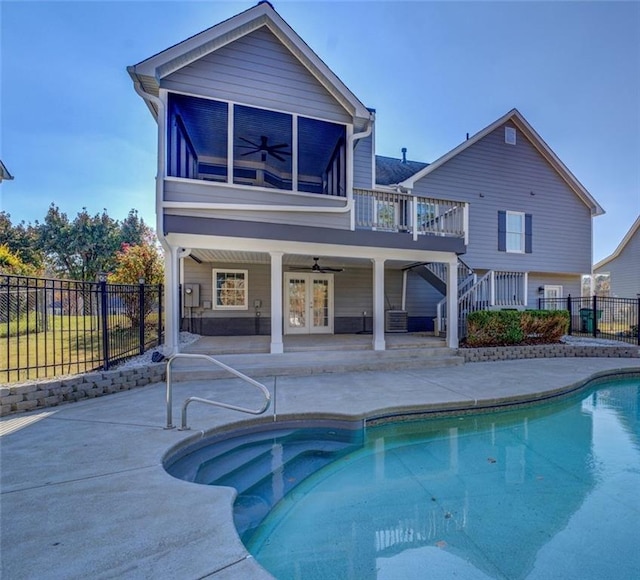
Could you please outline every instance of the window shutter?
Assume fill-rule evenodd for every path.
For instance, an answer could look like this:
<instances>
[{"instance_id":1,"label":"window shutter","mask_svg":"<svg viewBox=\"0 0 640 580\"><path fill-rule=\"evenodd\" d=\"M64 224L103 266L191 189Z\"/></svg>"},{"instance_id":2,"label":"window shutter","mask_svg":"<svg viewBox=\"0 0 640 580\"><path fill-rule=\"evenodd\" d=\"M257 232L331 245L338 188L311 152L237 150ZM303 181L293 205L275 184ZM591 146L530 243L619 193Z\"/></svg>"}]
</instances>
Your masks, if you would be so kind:
<instances>
[{"instance_id":1,"label":"window shutter","mask_svg":"<svg viewBox=\"0 0 640 580\"><path fill-rule=\"evenodd\" d=\"M498 211L498 251L506 252L506 211Z\"/></svg>"},{"instance_id":2,"label":"window shutter","mask_svg":"<svg viewBox=\"0 0 640 580\"><path fill-rule=\"evenodd\" d=\"M525 214L525 253L532 253L532 214Z\"/></svg>"}]
</instances>

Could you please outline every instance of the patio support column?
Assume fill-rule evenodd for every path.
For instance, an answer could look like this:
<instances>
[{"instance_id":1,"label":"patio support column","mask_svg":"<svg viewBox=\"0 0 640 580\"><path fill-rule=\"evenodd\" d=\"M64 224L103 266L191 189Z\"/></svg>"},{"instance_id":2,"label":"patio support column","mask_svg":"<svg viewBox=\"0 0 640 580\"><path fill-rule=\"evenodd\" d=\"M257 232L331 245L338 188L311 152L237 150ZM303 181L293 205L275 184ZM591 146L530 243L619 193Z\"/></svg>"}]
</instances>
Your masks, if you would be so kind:
<instances>
[{"instance_id":1,"label":"patio support column","mask_svg":"<svg viewBox=\"0 0 640 580\"><path fill-rule=\"evenodd\" d=\"M384 266L385 260L381 258L375 258L372 260L373 264L373 349L377 351L383 351L386 349L384 332L385 313L384 308Z\"/></svg>"},{"instance_id":2,"label":"patio support column","mask_svg":"<svg viewBox=\"0 0 640 580\"><path fill-rule=\"evenodd\" d=\"M447 300L446 304L447 308L447 346L450 348L458 348L458 260L456 255L448 261L447 276L447 292L446 296Z\"/></svg>"},{"instance_id":3,"label":"patio support column","mask_svg":"<svg viewBox=\"0 0 640 580\"><path fill-rule=\"evenodd\" d=\"M282 328L283 324L283 283L282 264L283 252L270 252L271 264L271 341L270 350L271 354L278 354L283 353L283 332Z\"/></svg>"},{"instance_id":4,"label":"patio support column","mask_svg":"<svg viewBox=\"0 0 640 580\"><path fill-rule=\"evenodd\" d=\"M168 357L179 351L179 328L180 324L179 299L179 269L178 254L179 248L170 245L165 253L165 296L166 294L165 337L164 342L165 350L164 355Z\"/></svg>"}]
</instances>

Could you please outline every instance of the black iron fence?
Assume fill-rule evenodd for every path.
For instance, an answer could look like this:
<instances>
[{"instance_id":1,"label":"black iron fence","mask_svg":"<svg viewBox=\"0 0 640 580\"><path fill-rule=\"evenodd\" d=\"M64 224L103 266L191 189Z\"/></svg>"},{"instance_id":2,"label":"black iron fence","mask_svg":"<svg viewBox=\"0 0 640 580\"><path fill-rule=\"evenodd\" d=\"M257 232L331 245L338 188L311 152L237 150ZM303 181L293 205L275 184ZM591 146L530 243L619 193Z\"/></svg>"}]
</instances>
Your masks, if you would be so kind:
<instances>
[{"instance_id":1,"label":"black iron fence","mask_svg":"<svg viewBox=\"0 0 640 580\"><path fill-rule=\"evenodd\" d=\"M106 369L130 357L138 355L162 342L162 286L141 284L133 285L112 284L105 282L86 282L4 275L0 275L0 382L12 382L80 373L98 369Z\"/></svg>"},{"instance_id":2,"label":"black iron fence","mask_svg":"<svg viewBox=\"0 0 640 580\"><path fill-rule=\"evenodd\" d=\"M561 309L570 311L570 323L569 334L595 337L616 340L640 345L640 298L598 297L600 296L568 298L539 298L539 309Z\"/></svg>"}]
</instances>

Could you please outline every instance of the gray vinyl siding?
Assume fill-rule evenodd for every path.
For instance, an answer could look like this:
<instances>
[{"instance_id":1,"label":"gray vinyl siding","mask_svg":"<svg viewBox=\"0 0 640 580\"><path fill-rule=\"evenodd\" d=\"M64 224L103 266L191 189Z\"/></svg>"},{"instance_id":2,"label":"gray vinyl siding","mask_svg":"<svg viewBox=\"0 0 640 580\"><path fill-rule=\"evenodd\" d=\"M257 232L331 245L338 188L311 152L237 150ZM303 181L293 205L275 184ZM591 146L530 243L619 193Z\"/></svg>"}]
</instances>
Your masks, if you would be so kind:
<instances>
[{"instance_id":1,"label":"gray vinyl siding","mask_svg":"<svg viewBox=\"0 0 640 580\"><path fill-rule=\"evenodd\" d=\"M163 79L160 84L161 88L295 113L333 121L351 123L353 119L344 108L265 26L182 68Z\"/></svg>"},{"instance_id":2,"label":"gray vinyl siding","mask_svg":"<svg viewBox=\"0 0 640 580\"><path fill-rule=\"evenodd\" d=\"M528 300L527 307L536 309L539 305L538 299L543 298L544 294L538 291L539 288L546 285L555 285L562 286L562 297L566 299L569 295L572 297L581 297L581 275L556 275L544 273L530 273L528 276Z\"/></svg>"},{"instance_id":3,"label":"gray vinyl siding","mask_svg":"<svg viewBox=\"0 0 640 580\"><path fill-rule=\"evenodd\" d=\"M271 314L270 264L222 263L205 263L199 264L187 257L183 262L183 277L185 283L196 283L200 285L200 307L192 309L193 318L251 318L255 317L254 300L259 299L263 303L260 312L262 317L269 318ZM370 318L373 310L373 268L352 267L334 274L334 317L361 317L365 310ZM214 310L210 307L204 309L204 302L213 302L213 269L239 269L248 271L248 310ZM402 291L402 272L398 270L385 270L385 309L399 309L401 305ZM183 315L188 316L186 309Z\"/></svg>"},{"instance_id":4,"label":"gray vinyl siding","mask_svg":"<svg viewBox=\"0 0 640 580\"><path fill-rule=\"evenodd\" d=\"M194 318L210 318L221 317L250 318L255 317L254 300L258 299L262 300L261 316L270 316L270 264L220 263L205 263L199 264L187 257L183 262L183 277L185 283L196 283L200 285L200 308L194 308L192 314ZM211 305L213 301L213 268L222 269L239 269L248 271L248 310L214 310L210 307L205 308L203 303L207 302ZM190 314L185 310L184 315Z\"/></svg>"},{"instance_id":5,"label":"gray vinyl siding","mask_svg":"<svg viewBox=\"0 0 640 580\"><path fill-rule=\"evenodd\" d=\"M405 307L410 317L436 317L437 305L445 296L437 290L425 280L414 272L409 272L407 278L407 283L406 302Z\"/></svg>"},{"instance_id":6,"label":"gray vinyl siding","mask_svg":"<svg viewBox=\"0 0 640 580\"><path fill-rule=\"evenodd\" d=\"M591 217L589 208L585 205L523 135L517 130L517 145L508 145L504 141L503 125L417 182L414 189L416 195L469 202L469 243L464 260L473 268L564 273L589 273L591 266ZM498 213L501 209L532 214L532 254L517 254L498 251Z\"/></svg>"},{"instance_id":7,"label":"gray vinyl siding","mask_svg":"<svg viewBox=\"0 0 640 580\"><path fill-rule=\"evenodd\" d=\"M186 183L168 180L165 184L164 197L166 201L185 202L276 205L285 205L309 207L340 207L345 205L347 199L321 195L315 197L281 193L247 188L240 190L217 184L212 186L195 182ZM337 229L350 229L350 217L348 212L340 213L296 212L259 211L184 209L166 209L164 214L197 217L212 217L266 223L291 224L315 227L325 227Z\"/></svg>"},{"instance_id":8,"label":"gray vinyl siding","mask_svg":"<svg viewBox=\"0 0 640 580\"><path fill-rule=\"evenodd\" d=\"M636 298L640 293L640 230L639 228L627 243L620 254L615 258L594 272L599 274L606 273L610 273L611 296L626 298Z\"/></svg>"},{"instance_id":9,"label":"gray vinyl siding","mask_svg":"<svg viewBox=\"0 0 640 580\"><path fill-rule=\"evenodd\" d=\"M370 189L373 187L373 164L372 160L373 150L373 137L371 135L356 142L356 146L354 152L354 162L353 173L354 175L353 184L355 188Z\"/></svg>"}]
</instances>

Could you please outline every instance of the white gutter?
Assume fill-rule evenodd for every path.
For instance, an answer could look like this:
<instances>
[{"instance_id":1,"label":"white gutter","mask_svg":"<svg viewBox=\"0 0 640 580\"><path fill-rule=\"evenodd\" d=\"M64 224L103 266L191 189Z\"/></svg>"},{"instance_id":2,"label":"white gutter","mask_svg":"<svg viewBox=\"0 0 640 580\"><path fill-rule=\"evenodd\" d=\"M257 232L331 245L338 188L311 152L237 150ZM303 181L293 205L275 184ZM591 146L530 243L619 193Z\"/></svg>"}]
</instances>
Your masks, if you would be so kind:
<instances>
[{"instance_id":1,"label":"white gutter","mask_svg":"<svg viewBox=\"0 0 640 580\"><path fill-rule=\"evenodd\" d=\"M353 200L347 200L346 205L337 207L319 207L291 205L273 205L251 204L218 203L212 202L185 202L165 201L161 202L161 207L168 209L193 209L197 210L264 211L299 212L334 213L344 213L352 209Z\"/></svg>"},{"instance_id":2,"label":"white gutter","mask_svg":"<svg viewBox=\"0 0 640 580\"><path fill-rule=\"evenodd\" d=\"M365 130L359 133L353 133L347 136L346 166L349 170L347 176L347 196L349 207L353 206L353 169L354 165L353 160L353 150L355 141L368 137L371 134L375 117L375 113L369 111L369 118ZM350 228L353 232L355 229L355 212L352 210L350 218Z\"/></svg>"},{"instance_id":3,"label":"white gutter","mask_svg":"<svg viewBox=\"0 0 640 580\"><path fill-rule=\"evenodd\" d=\"M136 77L134 84L134 89L139 96L144 100L154 103L158 109L157 119L158 123L158 151L157 157L158 161L156 179L156 234L163 247L169 248L169 244L164 237L162 219L162 201L164 194L164 168L165 134L164 130L160 131L160 126L164 124L165 113L164 104L160 98L144 91L141 83Z\"/></svg>"},{"instance_id":4,"label":"white gutter","mask_svg":"<svg viewBox=\"0 0 640 580\"><path fill-rule=\"evenodd\" d=\"M163 215L164 182L166 141L165 112L165 106L162 99L144 91L136 74L134 81L134 88L136 92L145 102L155 104L157 108L158 136L156 187L156 235L165 253L165 289L166 303L165 336L164 342L165 348L165 355L169 356L179 351L179 297L178 290L180 273L178 248L171 246L164 236Z\"/></svg>"}]
</instances>

